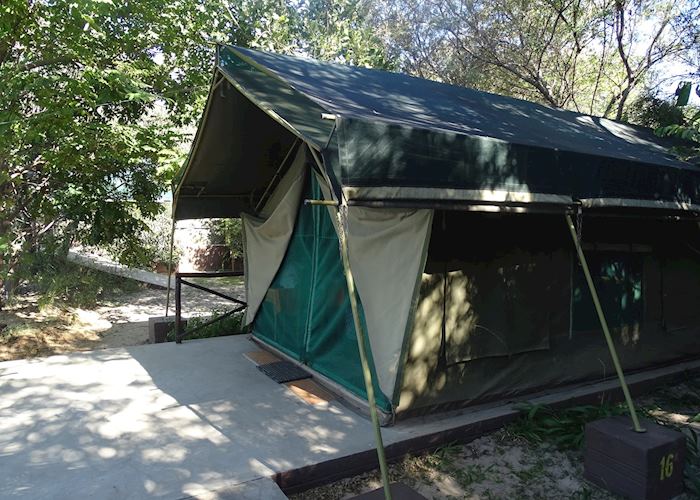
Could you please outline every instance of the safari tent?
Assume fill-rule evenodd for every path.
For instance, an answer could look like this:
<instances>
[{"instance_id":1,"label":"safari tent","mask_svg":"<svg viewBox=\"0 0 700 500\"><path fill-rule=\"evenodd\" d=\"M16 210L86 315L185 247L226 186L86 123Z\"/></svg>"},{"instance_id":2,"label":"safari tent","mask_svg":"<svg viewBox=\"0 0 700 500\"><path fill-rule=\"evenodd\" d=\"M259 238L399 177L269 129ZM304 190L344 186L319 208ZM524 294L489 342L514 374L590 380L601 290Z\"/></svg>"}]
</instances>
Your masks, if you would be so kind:
<instances>
[{"instance_id":1,"label":"safari tent","mask_svg":"<svg viewBox=\"0 0 700 500\"><path fill-rule=\"evenodd\" d=\"M573 218L624 368L630 373L700 356L700 167L679 161L651 130L514 99L397 74L225 46L218 47L216 67L204 115L175 191L174 218L241 218L245 236L247 319L255 341L307 367L317 378L360 406L366 399L348 293L339 251L339 234L345 236L379 406L386 420L526 394L537 390L615 376L564 215Z\"/></svg>"}]
</instances>

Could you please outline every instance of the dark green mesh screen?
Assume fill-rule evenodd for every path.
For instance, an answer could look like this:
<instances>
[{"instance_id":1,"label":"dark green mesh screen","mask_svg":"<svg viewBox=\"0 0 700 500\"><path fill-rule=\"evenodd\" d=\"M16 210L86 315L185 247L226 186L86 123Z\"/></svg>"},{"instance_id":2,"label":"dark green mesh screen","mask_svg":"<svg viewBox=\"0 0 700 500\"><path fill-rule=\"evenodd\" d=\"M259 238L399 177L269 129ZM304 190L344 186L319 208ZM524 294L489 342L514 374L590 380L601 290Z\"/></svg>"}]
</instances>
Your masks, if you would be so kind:
<instances>
[{"instance_id":1,"label":"dark green mesh screen","mask_svg":"<svg viewBox=\"0 0 700 500\"><path fill-rule=\"evenodd\" d=\"M639 331L643 320L643 255L638 253L602 252L587 252L587 261L609 328ZM599 331L600 323L583 272L577 263L574 271L572 289L573 309L572 325L574 331Z\"/></svg>"},{"instance_id":2,"label":"dark green mesh screen","mask_svg":"<svg viewBox=\"0 0 700 500\"><path fill-rule=\"evenodd\" d=\"M319 372L359 396L366 399L364 385L349 299L339 249L339 242L327 207L306 205L301 203L295 228L284 259L270 287L254 321L254 335ZM321 194L317 181L312 175L304 194L305 198L321 199ZM375 384L378 406L385 411L391 411L390 403Z\"/></svg>"}]
</instances>

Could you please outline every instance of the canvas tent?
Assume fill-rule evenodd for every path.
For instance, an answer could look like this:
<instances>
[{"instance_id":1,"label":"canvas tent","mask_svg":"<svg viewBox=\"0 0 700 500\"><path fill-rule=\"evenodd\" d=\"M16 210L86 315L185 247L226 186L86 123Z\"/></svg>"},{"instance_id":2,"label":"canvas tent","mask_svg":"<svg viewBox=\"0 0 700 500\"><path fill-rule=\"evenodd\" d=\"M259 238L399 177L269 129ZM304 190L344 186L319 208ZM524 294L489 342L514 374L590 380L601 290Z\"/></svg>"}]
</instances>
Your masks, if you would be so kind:
<instances>
[{"instance_id":1,"label":"canvas tent","mask_svg":"<svg viewBox=\"0 0 700 500\"><path fill-rule=\"evenodd\" d=\"M205 111L190 156L177 181L174 218L241 217L244 226L248 321L256 340L311 369L322 380L361 405L365 395L338 241L339 231L345 234L363 325L366 332L379 407L388 418L522 394L541 388L610 376L613 372L563 219L565 213L577 214L578 227L626 369L637 370L700 355L700 225L700 168L679 161L653 131L505 97L401 75L227 46L218 48L216 68ZM340 223L336 207L306 204L304 200L325 200L340 206Z\"/></svg>"}]
</instances>

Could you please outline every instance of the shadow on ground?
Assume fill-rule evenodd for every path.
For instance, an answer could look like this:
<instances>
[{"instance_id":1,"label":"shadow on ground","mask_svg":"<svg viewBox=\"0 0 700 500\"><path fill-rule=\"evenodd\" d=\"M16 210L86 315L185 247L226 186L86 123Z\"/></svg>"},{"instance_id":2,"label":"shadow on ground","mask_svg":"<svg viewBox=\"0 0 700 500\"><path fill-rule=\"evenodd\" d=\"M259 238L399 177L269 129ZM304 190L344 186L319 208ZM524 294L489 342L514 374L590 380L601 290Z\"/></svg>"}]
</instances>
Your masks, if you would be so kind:
<instances>
[{"instance_id":1,"label":"shadow on ground","mask_svg":"<svg viewBox=\"0 0 700 500\"><path fill-rule=\"evenodd\" d=\"M372 444L368 422L333 403L322 408L309 405L260 373L242 354L254 347L241 336L183 343L97 351L0 364L0 465L6 479L0 487L0 498L130 498L155 497L180 498L230 486L337 456L346 452Z\"/></svg>"}]
</instances>

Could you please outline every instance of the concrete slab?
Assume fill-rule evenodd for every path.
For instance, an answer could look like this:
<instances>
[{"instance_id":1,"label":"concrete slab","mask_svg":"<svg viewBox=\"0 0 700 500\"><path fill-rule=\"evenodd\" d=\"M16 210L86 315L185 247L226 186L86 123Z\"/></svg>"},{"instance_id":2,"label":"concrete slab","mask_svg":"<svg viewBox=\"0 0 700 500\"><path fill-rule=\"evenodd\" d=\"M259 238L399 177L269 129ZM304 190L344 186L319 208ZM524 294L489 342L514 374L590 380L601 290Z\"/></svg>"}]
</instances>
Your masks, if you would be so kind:
<instances>
[{"instance_id":1,"label":"concrete slab","mask_svg":"<svg viewBox=\"0 0 700 500\"><path fill-rule=\"evenodd\" d=\"M0 363L0 466L4 479L0 487L1 498L142 498L146 497L181 498L224 489L373 446L369 422L338 404L331 403L322 408L305 403L287 388L268 379L243 354L253 346L246 338L239 336L187 342L179 346L173 343L114 349Z\"/></svg>"},{"instance_id":2,"label":"concrete slab","mask_svg":"<svg viewBox=\"0 0 700 500\"><path fill-rule=\"evenodd\" d=\"M121 348L0 363L0 470L3 474L0 498L173 498L227 498L238 490L253 498L271 483L260 479L272 478L286 490L370 468L376 459L371 422L334 400L322 405L308 404L283 385L272 382L244 354L255 348L244 335L186 342L181 345L171 343ZM395 456L457 439L466 440L499 426L516 415L510 404L497 407L469 410L448 415L407 421L382 430L389 456ZM567 391L573 398L585 395Z\"/></svg>"},{"instance_id":3,"label":"concrete slab","mask_svg":"<svg viewBox=\"0 0 700 500\"><path fill-rule=\"evenodd\" d=\"M162 288L168 288L168 278L167 274L160 274L139 269L130 268L124 265L118 263L104 256L98 255L79 249L72 249L68 251L67 260L83 266L95 269L104 272L131 279ZM170 283L171 290L175 287L175 281L173 276Z\"/></svg>"}]
</instances>

